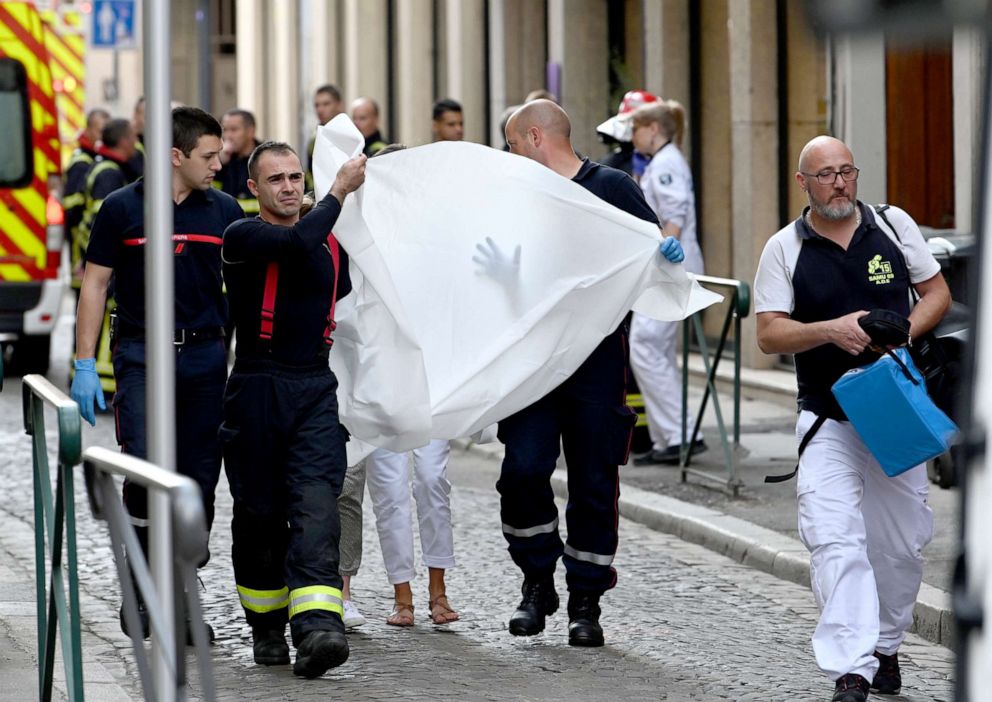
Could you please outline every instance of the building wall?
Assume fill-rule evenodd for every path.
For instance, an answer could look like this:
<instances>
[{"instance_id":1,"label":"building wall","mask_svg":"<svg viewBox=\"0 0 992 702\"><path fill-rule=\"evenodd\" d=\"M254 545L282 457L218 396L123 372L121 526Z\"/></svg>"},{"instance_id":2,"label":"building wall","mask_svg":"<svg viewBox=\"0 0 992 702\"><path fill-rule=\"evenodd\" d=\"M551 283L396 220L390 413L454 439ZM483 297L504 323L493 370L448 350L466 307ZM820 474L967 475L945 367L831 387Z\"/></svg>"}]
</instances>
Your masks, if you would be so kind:
<instances>
[{"instance_id":1,"label":"building wall","mask_svg":"<svg viewBox=\"0 0 992 702\"><path fill-rule=\"evenodd\" d=\"M430 106L436 98L451 97L464 103L467 139L502 147L499 120L507 107L518 105L531 90L547 87L550 74L573 121L574 142L579 152L598 158L605 150L595 136L595 126L616 110L616 95L638 87L682 102L690 113L684 150L693 165L698 194L700 233L708 274L751 282L764 241L805 206L805 198L792 181L799 150L814 135L830 132L849 143L862 170L859 188L862 199L877 203L886 200L886 96L885 45L882 36L817 40L804 25L799 2L768 0L623 0L620 9L600 0L237 0L236 69L217 60L212 76L215 113L236 105L256 112L260 136L302 144L314 128L311 92L323 82L339 85L347 103L362 95L375 98L381 107L383 129L389 139L415 145L430 141ZM984 45L975 35L959 30L953 39L955 213L959 228L969 228L974 206ZM177 0L173 4L174 98L188 103L197 99L199 59L192 16L199 0ZM120 94L110 109L128 115L141 91L140 53L122 51L118 58ZM748 319L741 351L746 365L765 366L776 361L759 353L753 341L754 319ZM91 51L87 63L92 85L99 86L112 67L110 52ZM610 56L618 36L622 38L622 54ZM88 106L104 104L91 89Z\"/></svg>"}]
</instances>

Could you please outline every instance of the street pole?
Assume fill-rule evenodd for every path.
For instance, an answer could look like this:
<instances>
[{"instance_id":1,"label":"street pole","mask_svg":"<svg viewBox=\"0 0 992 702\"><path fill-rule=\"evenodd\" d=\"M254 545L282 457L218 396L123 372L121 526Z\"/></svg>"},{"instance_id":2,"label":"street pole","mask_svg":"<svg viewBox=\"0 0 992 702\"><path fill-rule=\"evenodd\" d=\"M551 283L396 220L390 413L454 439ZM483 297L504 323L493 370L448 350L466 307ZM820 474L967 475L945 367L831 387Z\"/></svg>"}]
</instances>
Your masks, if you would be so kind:
<instances>
[{"instance_id":1,"label":"street pole","mask_svg":"<svg viewBox=\"0 0 992 702\"><path fill-rule=\"evenodd\" d=\"M150 0L143 5L144 79L146 102L145 157L145 234L147 241L145 256L147 398L148 461L168 471L176 470L174 373L175 353L173 342L174 317L173 298L174 283L172 245L173 213L171 154L172 138L170 99L170 9L168 0ZM171 525L168 496L163 491L149 491L149 558L163 622L176 622ZM179 652L178 622L173 629L173 646L163 645L166 632L159 632L159 646L153 643L152 666L156 698L160 702L177 699Z\"/></svg>"}]
</instances>

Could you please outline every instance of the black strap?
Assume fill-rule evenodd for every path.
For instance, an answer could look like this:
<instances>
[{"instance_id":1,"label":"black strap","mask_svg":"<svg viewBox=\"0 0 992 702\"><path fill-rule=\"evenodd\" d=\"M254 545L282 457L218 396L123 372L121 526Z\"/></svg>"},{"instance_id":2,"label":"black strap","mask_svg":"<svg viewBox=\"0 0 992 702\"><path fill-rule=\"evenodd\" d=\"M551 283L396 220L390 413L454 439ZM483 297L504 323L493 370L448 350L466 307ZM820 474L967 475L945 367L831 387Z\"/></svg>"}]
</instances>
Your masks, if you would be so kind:
<instances>
[{"instance_id":1,"label":"black strap","mask_svg":"<svg viewBox=\"0 0 992 702\"><path fill-rule=\"evenodd\" d=\"M807 445L827 419L825 416L818 416L804 436L800 443L798 450L798 456L801 457ZM776 483L785 482L792 479L797 473L799 469L798 461L794 470L787 474L773 475L765 476L764 483Z\"/></svg>"},{"instance_id":2,"label":"black strap","mask_svg":"<svg viewBox=\"0 0 992 702\"><path fill-rule=\"evenodd\" d=\"M901 256L908 275L910 271L908 262L902 249L902 242L897 231L885 213L885 211L890 208L888 204L878 204L873 206L874 210L881 218L892 232L898 244L898 249ZM908 286L915 305L920 299L914 285L910 281Z\"/></svg>"}]
</instances>

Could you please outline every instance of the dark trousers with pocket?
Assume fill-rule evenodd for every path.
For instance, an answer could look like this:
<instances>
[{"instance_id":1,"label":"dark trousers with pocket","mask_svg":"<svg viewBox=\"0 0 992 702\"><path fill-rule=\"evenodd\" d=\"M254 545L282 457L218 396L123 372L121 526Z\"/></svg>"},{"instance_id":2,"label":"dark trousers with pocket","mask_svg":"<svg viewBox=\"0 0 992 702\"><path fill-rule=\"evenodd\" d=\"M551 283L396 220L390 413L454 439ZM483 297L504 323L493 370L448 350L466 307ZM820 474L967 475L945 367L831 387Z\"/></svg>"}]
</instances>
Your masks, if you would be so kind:
<instances>
[{"instance_id":1,"label":"dark trousers with pocket","mask_svg":"<svg viewBox=\"0 0 992 702\"><path fill-rule=\"evenodd\" d=\"M222 403L227 372L226 353L222 337L176 346L175 372L176 440L176 471L193 479L200 486L209 530L214 518L214 498L221 467L221 449L218 433L222 418ZM118 441L123 452L141 458L147 458L147 425L146 408L147 386L146 343L144 339L127 337L117 340L113 354L114 371L117 385L113 403ZM123 498L143 548L147 553L147 493L146 488L125 480Z\"/></svg>"},{"instance_id":2,"label":"dark trousers with pocket","mask_svg":"<svg viewBox=\"0 0 992 702\"><path fill-rule=\"evenodd\" d=\"M341 617L339 561L340 522L337 504L346 470L346 434L338 419L336 392L338 382L324 361L314 367L294 368L268 361L237 361L224 397L224 422L221 429L225 468L234 500L232 527L235 578L249 626L281 630L289 619L294 646L311 630L344 630ZM279 602L279 592L285 592L285 603ZM292 603L311 600L302 606Z\"/></svg>"},{"instance_id":3,"label":"dark trousers with pocket","mask_svg":"<svg viewBox=\"0 0 992 702\"><path fill-rule=\"evenodd\" d=\"M505 446L505 456L497 486L501 499L501 520L510 555L527 579L553 575L558 558L563 558L569 591L599 595L616 585L616 572L612 566L618 543L619 466L627 461L636 414L625 404L628 367L627 322L604 340L572 376L545 397L498 423L498 437ZM567 543L563 544L558 531L558 513L550 480L562 446L568 473L568 500L566 508Z\"/></svg>"}]
</instances>

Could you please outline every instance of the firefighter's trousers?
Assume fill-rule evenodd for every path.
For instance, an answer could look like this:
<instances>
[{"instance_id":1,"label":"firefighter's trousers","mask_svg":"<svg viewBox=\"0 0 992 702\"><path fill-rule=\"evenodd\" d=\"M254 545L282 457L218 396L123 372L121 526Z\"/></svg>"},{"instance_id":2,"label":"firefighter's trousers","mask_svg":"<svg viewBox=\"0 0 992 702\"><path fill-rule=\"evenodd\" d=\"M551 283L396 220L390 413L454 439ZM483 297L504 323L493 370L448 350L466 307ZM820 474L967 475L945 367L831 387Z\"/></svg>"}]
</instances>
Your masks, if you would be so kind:
<instances>
[{"instance_id":1,"label":"firefighter's trousers","mask_svg":"<svg viewBox=\"0 0 992 702\"><path fill-rule=\"evenodd\" d=\"M569 591L600 594L616 585L616 572L612 566L617 547L619 482L618 467L626 462L636 415L625 403L627 378L627 331L625 323L603 341L573 375L548 395L499 423L498 434L506 449L497 488L500 494L502 527L512 558L528 579L552 575L559 557L563 557ZM568 470L567 543L563 544L558 532L558 514L550 481L562 445Z\"/></svg>"},{"instance_id":2,"label":"firefighter's trousers","mask_svg":"<svg viewBox=\"0 0 992 702\"><path fill-rule=\"evenodd\" d=\"M337 503L346 470L346 433L339 423L336 396L337 382L325 361L306 368L289 367L270 361L238 361L228 382L224 403L224 422L221 429L225 467L234 500L233 533L233 562L237 588L249 625L269 629L283 629L288 618L295 646L312 630L344 630L339 559L340 522Z\"/></svg>"},{"instance_id":3,"label":"firefighter's trousers","mask_svg":"<svg viewBox=\"0 0 992 702\"><path fill-rule=\"evenodd\" d=\"M197 482L202 494L208 529L212 526L214 512L214 495L221 468L221 448L217 433L222 419L222 401L227 370L223 338L215 338L176 346L175 369L175 384L177 471ZM117 340L113 354L114 372L117 386L113 402L118 442L125 453L142 458L147 458L147 432L146 399L147 371L145 360L145 339L126 337ZM147 551L147 491L142 486L124 481L124 501L142 546Z\"/></svg>"}]
</instances>

